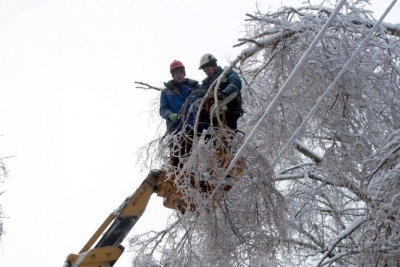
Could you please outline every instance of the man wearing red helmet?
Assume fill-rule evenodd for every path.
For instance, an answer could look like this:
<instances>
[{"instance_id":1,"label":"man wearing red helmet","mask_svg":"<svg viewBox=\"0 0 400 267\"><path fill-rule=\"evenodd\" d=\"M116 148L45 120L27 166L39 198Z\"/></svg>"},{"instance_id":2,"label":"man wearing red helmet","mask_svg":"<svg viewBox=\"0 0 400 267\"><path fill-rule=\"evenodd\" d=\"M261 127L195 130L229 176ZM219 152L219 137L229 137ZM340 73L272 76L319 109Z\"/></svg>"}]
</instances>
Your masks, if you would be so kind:
<instances>
[{"instance_id":1,"label":"man wearing red helmet","mask_svg":"<svg viewBox=\"0 0 400 267\"><path fill-rule=\"evenodd\" d=\"M161 92L160 103L160 116L166 120L167 133L172 134L179 134L179 144L171 144L171 157L172 165L176 167L179 165L179 158L189 153L191 148L191 140L193 136L193 127L195 120L196 111L192 106L202 95L200 90L198 81L186 78L185 66L183 65L181 61L175 60L170 64L170 72L173 79L166 83L164 83L165 87Z\"/></svg>"}]
</instances>

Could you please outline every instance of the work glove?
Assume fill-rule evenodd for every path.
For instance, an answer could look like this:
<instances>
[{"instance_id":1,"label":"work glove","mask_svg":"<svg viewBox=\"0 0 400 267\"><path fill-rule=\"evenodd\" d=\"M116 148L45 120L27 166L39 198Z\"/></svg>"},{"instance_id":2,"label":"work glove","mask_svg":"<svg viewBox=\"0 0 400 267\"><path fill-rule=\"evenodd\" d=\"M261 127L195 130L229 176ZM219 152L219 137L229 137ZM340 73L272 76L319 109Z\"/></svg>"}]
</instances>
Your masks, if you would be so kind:
<instances>
[{"instance_id":1,"label":"work glove","mask_svg":"<svg viewBox=\"0 0 400 267\"><path fill-rule=\"evenodd\" d=\"M174 113L170 115L169 118L172 122L177 122L179 119L179 115L176 113Z\"/></svg>"},{"instance_id":2,"label":"work glove","mask_svg":"<svg viewBox=\"0 0 400 267\"><path fill-rule=\"evenodd\" d=\"M225 99L228 95L226 93L222 92L218 92L217 95L219 101L220 99L220 101Z\"/></svg>"}]
</instances>

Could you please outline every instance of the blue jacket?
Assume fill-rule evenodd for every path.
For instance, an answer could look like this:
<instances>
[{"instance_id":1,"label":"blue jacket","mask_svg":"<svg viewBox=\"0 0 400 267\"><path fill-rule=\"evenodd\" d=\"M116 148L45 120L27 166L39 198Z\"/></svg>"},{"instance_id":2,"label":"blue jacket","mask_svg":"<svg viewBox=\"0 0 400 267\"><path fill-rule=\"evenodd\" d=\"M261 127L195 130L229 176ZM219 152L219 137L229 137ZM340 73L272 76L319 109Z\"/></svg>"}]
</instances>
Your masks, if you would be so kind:
<instances>
[{"instance_id":1,"label":"blue jacket","mask_svg":"<svg viewBox=\"0 0 400 267\"><path fill-rule=\"evenodd\" d=\"M167 83L163 83L166 87L161 91L160 104L160 116L166 120L167 132L171 133L175 131L179 131L183 129L183 124L188 124L185 126L192 126L194 125L197 109L190 110L194 102L201 98L204 94L199 91L199 86L198 81L193 80L186 78L183 84L178 84L173 80L171 80ZM176 122L172 122L169 118L169 116L174 113L180 114L180 119ZM188 131L190 127L186 127L185 130Z\"/></svg>"},{"instance_id":2,"label":"blue jacket","mask_svg":"<svg viewBox=\"0 0 400 267\"><path fill-rule=\"evenodd\" d=\"M231 102L227 104L228 111L234 113L241 115L243 114L242 103L242 98L241 94L242 84L241 80L239 76L235 71L231 70L227 74L225 78L218 89L219 91L227 94L228 96L234 92L238 92L238 95ZM212 83L220 76L223 70L219 65L217 71L212 78L208 77L202 81L201 87L200 87L202 91L207 91Z\"/></svg>"}]
</instances>

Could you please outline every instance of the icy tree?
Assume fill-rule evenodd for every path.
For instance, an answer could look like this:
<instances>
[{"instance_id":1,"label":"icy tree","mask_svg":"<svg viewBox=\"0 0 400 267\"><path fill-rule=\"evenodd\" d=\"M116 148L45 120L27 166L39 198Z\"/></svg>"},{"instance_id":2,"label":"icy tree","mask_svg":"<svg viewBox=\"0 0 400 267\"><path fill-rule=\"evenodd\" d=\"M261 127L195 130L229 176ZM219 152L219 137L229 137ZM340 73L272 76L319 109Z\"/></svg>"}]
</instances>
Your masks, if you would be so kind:
<instances>
[{"instance_id":1,"label":"icy tree","mask_svg":"<svg viewBox=\"0 0 400 267\"><path fill-rule=\"evenodd\" d=\"M400 220L399 215L400 193L400 87L399 57L400 53L399 26L386 23L379 24L366 8L369 1L348 1L336 15L334 7L309 5L297 8L285 7L275 13L247 15L246 34L239 45L247 46L232 64L240 74L244 83L243 94L246 112L242 118L240 128L245 135L238 134L232 139L220 139L225 135L211 129L208 133L213 142L201 135L180 172L195 180L214 183L215 191L210 194L202 194L197 187L184 180L177 185L183 194L186 203L193 205L184 215L177 213L169 227L163 232L151 233L132 239L132 248L139 251L138 255L152 255L160 252L160 266L400 266ZM215 156L225 145L226 156L231 160L238 151L242 151L241 160L246 165L231 190L225 193L222 189L226 183L226 165L222 165ZM166 161L167 146L164 139L156 158ZM321 34L306 61L298 65L318 35ZM254 137L248 143L242 140L252 133ZM288 77L294 79L287 85ZM323 25L328 26L322 34ZM299 73L291 77L294 70ZM354 54L361 47L360 53Z\"/></svg>"}]
</instances>

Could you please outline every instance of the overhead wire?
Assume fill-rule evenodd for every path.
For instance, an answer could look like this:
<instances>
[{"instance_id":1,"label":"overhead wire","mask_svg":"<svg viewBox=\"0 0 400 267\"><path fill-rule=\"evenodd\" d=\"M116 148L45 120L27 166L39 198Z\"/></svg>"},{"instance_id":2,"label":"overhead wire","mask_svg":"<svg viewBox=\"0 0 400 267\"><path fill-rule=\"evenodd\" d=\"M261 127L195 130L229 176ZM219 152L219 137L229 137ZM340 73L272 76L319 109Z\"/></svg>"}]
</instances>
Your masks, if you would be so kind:
<instances>
[{"instance_id":1,"label":"overhead wire","mask_svg":"<svg viewBox=\"0 0 400 267\"><path fill-rule=\"evenodd\" d=\"M341 0L335 8L331 15L322 27L308 48L304 53L289 76L267 108L262 116L258 121L230 163L223 175L223 179L228 175L231 169L235 166L237 162L243 154L246 147L250 142L261 127L261 126L271 113L279 101L284 92L289 88L291 84L306 64L314 49L323 37L328 28L334 20L344 5L348 0ZM274 167L271 164L269 171Z\"/></svg>"},{"instance_id":2,"label":"overhead wire","mask_svg":"<svg viewBox=\"0 0 400 267\"><path fill-rule=\"evenodd\" d=\"M314 106L298 127L291 137L286 143L284 147L281 150L279 154L274 161L270 166L270 167L267 171L268 174L286 152L291 145L294 144L295 140L308 122L318 111L327 95L332 92L338 81L342 78L343 74L347 71L349 66L352 62L360 53L364 49L372 35L380 25L383 20L392 7L393 7L397 0L393 0L392 4L388 8L364 39L351 56L347 61L335 78L325 91L320 97Z\"/></svg>"}]
</instances>

